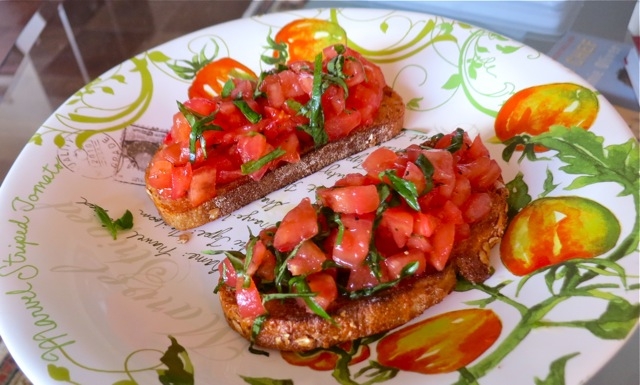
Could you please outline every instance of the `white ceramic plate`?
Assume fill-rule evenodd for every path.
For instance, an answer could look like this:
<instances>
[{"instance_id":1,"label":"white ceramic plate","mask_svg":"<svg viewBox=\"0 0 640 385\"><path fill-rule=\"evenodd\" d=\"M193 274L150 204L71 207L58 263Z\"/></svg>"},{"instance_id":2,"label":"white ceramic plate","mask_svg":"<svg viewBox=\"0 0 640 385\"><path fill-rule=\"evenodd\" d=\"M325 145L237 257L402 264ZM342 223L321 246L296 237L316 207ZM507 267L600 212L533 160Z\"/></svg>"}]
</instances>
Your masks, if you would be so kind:
<instances>
[{"instance_id":1,"label":"white ceramic plate","mask_svg":"<svg viewBox=\"0 0 640 385\"><path fill-rule=\"evenodd\" d=\"M545 160L501 161L504 145L495 141L494 118L507 98L527 87L562 82L591 86L545 56L521 44L471 26L424 14L378 10L338 10L312 10L268 15L213 26L144 52L112 69L73 96L44 123L14 165L0 191L0 235L4 252L0 268L0 333L18 363L35 383L116 384L160 384L158 371L168 368L159 358L170 349L170 335L183 347L197 384L310 384L384 382L391 384L476 384L512 384L557 379L555 383L580 384L594 374L620 347L638 322L638 147L623 120L600 95L598 112L588 134L564 141L568 148L544 153ZM522 171L531 198L575 196L600 203L614 220L594 229L572 227L568 234L585 241L590 233L608 231L615 244L599 256L600 265L576 260L520 278L510 273L501 262L497 248L493 250L494 275L482 286L451 294L443 303L427 311L420 320L459 309L491 309L503 325L497 340L474 361L449 373L427 374L376 366L379 356L372 342L368 359L341 371L319 371L286 363L277 351L266 357L249 353L247 343L227 328L213 290L217 280L217 258L202 253L206 250L238 249L249 232L276 221L303 196L312 196L310 185L330 183L359 164L361 157L347 159L214 223L193 230L189 241L181 244L178 233L162 223L140 183L143 171L135 165L149 161L143 142L162 136L148 127L169 128L177 100L184 101L188 84L167 66L197 54L230 56L260 72L267 34L300 17L334 18L347 32L349 39L381 64L388 83L404 97L408 105L406 127L432 135L461 127L482 136L510 182ZM112 240L85 202L101 205L115 218L128 209L133 212L135 227ZM400 147L420 133L409 131L388 145ZM446 361L467 350L462 344L456 353L430 352ZM418 339L418 355L431 343ZM552 100L541 100L537 112L547 109Z\"/></svg>"}]
</instances>

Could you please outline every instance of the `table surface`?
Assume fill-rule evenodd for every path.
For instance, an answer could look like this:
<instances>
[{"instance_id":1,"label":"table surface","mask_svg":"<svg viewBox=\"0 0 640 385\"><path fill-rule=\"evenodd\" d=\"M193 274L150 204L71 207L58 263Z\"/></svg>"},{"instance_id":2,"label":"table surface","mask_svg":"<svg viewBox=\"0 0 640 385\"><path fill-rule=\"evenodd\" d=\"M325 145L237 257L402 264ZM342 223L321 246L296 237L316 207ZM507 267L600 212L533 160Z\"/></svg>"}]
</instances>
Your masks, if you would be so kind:
<instances>
[{"instance_id":1,"label":"table surface","mask_svg":"<svg viewBox=\"0 0 640 385\"><path fill-rule=\"evenodd\" d=\"M236 0L232 1L151 0L130 2L103 0L69 1L46 1L25 0L21 1L0 2L0 184L23 147L45 119L49 116L72 94L101 73L142 51L187 33L221 22L255 14L327 4L316 0L266 1ZM586 1L569 30L620 41L629 38L626 29L634 1ZM624 347L587 385L632 385L640 383L639 366L639 339L637 329ZM523 38L525 43L544 53L554 44L554 39ZM623 117L637 124L638 115L636 111L625 111Z\"/></svg>"}]
</instances>

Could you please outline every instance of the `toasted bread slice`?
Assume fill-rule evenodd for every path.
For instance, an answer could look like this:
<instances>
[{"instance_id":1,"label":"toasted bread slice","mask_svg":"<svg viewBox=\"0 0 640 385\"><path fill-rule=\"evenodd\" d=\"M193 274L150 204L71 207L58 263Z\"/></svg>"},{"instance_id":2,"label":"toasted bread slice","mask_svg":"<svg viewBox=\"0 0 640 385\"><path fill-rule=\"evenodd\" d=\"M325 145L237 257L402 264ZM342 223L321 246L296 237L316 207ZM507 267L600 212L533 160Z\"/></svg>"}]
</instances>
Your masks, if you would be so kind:
<instances>
[{"instance_id":1,"label":"toasted bread slice","mask_svg":"<svg viewBox=\"0 0 640 385\"><path fill-rule=\"evenodd\" d=\"M197 227L229 214L246 205L317 171L330 164L397 136L403 128L405 107L402 98L388 86L384 88L382 103L374 121L371 125L356 128L345 138L329 143L318 149L310 148L303 152L299 162L286 164L265 174L261 181L255 181L247 176L225 185L217 186L216 196L200 205L195 207L191 205L188 198L176 199L166 199L147 183L147 192L165 222L177 229L184 230Z\"/></svg>"},{"instance_id":2,"label":"toasted bread slice","mask_svg":"<svg viewBox=\"0 0 640 385\"><path fill-rule=\"evenodd\" d=\"M500 179L490 193L492 201L491 212L487 217L471 226L470 238L454 246L450 262L441 273L432 271L419 276L405 279L396 286L367 297L352 300L340 298L335 307L328 312L334 320L334 324L298 306L292 301L272 301L265 303L269 314L254 342L259 346L286 351L305 351L317 348L325 348L344 342L383 332L400 326L420 315L427 309L443 300L455 287L457 274L473 282L484 281L490 275L489 251L498 242L504 231L507 221L507 191ZM224 314L230 326L250 341L253 320L240 317L234 290L223 284L218 293Z\"/></svg>"}]
</instances>

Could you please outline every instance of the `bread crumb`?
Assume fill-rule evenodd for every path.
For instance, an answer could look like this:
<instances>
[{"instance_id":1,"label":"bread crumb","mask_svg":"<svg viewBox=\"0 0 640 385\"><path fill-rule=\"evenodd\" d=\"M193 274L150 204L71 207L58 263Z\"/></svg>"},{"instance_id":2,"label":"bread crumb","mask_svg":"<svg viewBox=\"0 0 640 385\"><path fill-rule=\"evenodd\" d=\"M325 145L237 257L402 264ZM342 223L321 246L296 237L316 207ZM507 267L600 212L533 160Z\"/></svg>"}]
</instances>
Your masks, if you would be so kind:
<instances>
[{"instance_id":1,"label":"bread crumb","mask_svg":"<svg viewBox=\"0 0 640 385\"><path fill-rule=\"evenodd\" d=\"M191 233L181 233L178 238L178 242L179 244L183 244L187 243L190 239L191 237Z\"/></svg>"}]
</instances>

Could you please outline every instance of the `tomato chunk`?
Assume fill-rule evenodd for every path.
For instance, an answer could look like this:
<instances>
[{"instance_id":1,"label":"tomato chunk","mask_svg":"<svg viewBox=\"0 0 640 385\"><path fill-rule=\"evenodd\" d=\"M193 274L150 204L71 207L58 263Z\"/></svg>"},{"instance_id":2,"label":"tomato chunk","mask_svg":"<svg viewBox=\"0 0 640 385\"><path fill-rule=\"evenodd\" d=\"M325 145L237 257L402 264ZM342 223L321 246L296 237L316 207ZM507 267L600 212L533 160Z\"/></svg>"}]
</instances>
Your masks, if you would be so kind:
<instances>
[{"instance_id":1,"label":"tomato chunk","mask_svg":"<svg viewBox=\"0 0 640 385\"><path fill-rule=\"evenodd\" d=\"M322 249L319 248L312 240L307 240L302 242L301 246L293 257L287 260L287 267L293 276L302 275L306 275L321 271L323 267L323 263L327 260L327 257Z\"/></svg>"},{"instance_id":2,"label":"tomato chunk","mask_svg":"<svg viewBox=\"0 0 640 385\"><path fill-rule=\"evenodd\" d=\"M248 278L249 283L249 287L244 287L245 279L237 279L236 288L236 300L238 307L239 313L242 318L253 319L261 315L266 313L266 309L262 303L262 299L260 294L253 279Z\"/></svg>"},{"instance_id":3,"label":"tomato chunk","mask_svg":"<svg viewBox=\"0 0 640 385\"><path fill-rule=\"evenodd\" d=\"M304 198L299 204L286 214L275 234L273 243L275 248L281 252L286 252L290 251L300 243L311 238L318 233L317 213L311 203L309 198Z\"/></svg>"},{"instance_id":4,"label":"tomato chunk","mask_svg":"<svg viewBox=\"0 0 640 385\"><path fill-rule=\"evenodd\" d=\"M330 208L336 212L351 214L363 214L372 212L376 210L380 202L378 193L375 185L364 185L360 186L352 186L325 188L318 189L317 194L319 199L322 204Z\"/></svg>"},{"instance_id":5,"label":"tomato chunk","mask_svg":"<svg viewBox=\"0 0 640 385\"><path fill-rule=\"evenodd\" d=\"M332 255L335 262L343 266L352 267L359 265L364 261L369 251L369 246L371 239L373 224L373 216L359 216L352 214L342 214L340 217L345 229L344 233L340 242L335 244L333 248Z\"/></svg>"}]
</instances>

